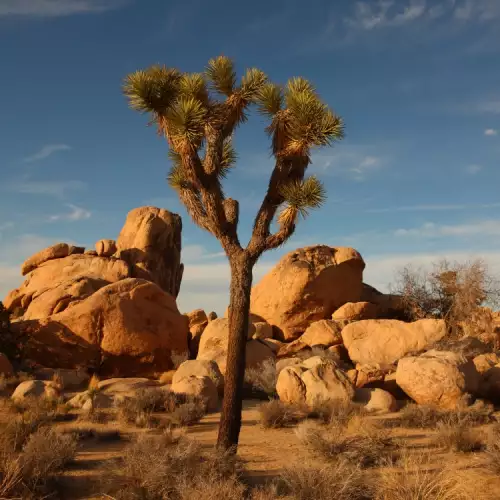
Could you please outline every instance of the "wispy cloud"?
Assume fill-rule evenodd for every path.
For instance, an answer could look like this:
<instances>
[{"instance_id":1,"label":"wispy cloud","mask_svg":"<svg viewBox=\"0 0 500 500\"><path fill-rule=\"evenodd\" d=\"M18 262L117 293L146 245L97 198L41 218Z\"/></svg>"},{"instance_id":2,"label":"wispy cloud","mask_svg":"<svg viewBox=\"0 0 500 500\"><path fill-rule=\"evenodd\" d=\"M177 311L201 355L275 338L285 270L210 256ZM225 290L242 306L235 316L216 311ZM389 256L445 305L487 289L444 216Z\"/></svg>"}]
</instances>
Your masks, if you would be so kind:
<instances>
[{"instance_id":1,"label":"wispy cloud","mask_svg":"<svg viewBox=\"0 0 500 500\"><path fill-rule=\"evenodd\" d=\"M0 16L18 16L41 17L61 17L81 14L98 13L116 9L128 3L128 0L2 0L0 4Z\"/></svg>"},{"instance_id":2,"label":"wispy cloud","mask_svg":"<svg viewBox=\"0 0 500 500\"><path fill-rule=\"evenodd\" d=\"M484 168L480 165L476 164L472 164L465 167L465 172L470 175L475 175L479 173Z\"/></svg>"},{"instance_id":3,"label":"wispy cloud","mask_svg":"<svg viewBox=\"0 0 500 500\"><path fill-rule=\"evenodd\" d=\"M367 209L366 213L382 213L403 212L448 211L456 211L476 209L488 209L500 207L500 202L496 203L480 204L477 205L467 204L437 204L415 205L405 206L387 207Z\"/></svg>"},{"instance_id":4,"label":"wispy cloud","mask_svg":"<svg viewBox=\"0 0 500 500\"><path fill-rule=\"evenodd\" d=\"M54 144L52 145L45 145L36 153L27 157L22 160L26 163L31 163L39 161L47 158L55 153L63 151L67 151L71 150L71 146L64 144Z\"/></svg>"},{"instance_id":5,"label":"wispy cloud","mask_svg":"<svg viewBox=\"0 0 500 500\"><path fill-rule=\"evenodd\" d=\"M72 221L70 222L85 220L89 219L92 215L90 211L72 204L67 204L67 206L70 210L68 213L53 215L49 217L49 222L64 221Z\"/></svg>"},{"instance_id":6,"label":"wispy cloud","mask_svg":"<svg viewBox=\"0 0 500 500\"><path fill-rule=\"evenodd\" d=\"M44 195L62 198L70 191L81 191L87 188L87 184L85 182L74 180L67 181L24 181L13 183L7 186L7 190L23 194Z\"/></svg>"},{"instance_id":7,"label":"wispy cloud","mask_svg":"<svg viewBox=\"0 0 500 500\"><path fill-rule=\"evenodd\" d=\"M314 155L312 163L312 168L325 174L346 177L356 181L363 181L378 171L386 167L388 163L388 159L374 151L374 149L367 146L349 145L344 145L337 151L331 153Z\"/></svg>"},{"instance_id":8,"label":"wispy cloud","mask_svg":"<svg viewBox=\"0 0 500 500\"><path fill-rule=\"evenodd\" d=\"M495 99L484 100L477 103L475 107L477 111L483 113L487 113L500 114L500 99L494 98Z\"/></svg>"},{"instance_id":9,"label":"wispy cloud","mask_svg":"<svg viewBox=\"0 0 500 500\"><path fill-rule=\"evenodd\" d=\"M12 228L14 225L14 223L9 221L10 222L1 223L0 226L0 232L5 230L8 229Z\"/></svg>"},{"instance_id":10,"label":"wispy cloud","mask_svg":"<svg viewBox=\"0 0 500 500\"><path fill-rule=\"evenodd\" d=\"M489 136L494 136L498 135L498 130L490 128L484 131L484 135Z\"/></svg>"},{"instance_id":11,"label":"wispy cloud","mask_svg":"<svg viewBox=\"0 0 500 500\"><path fill-rule=\"evenodd\" d=\"M417 228L405 229L398 229L394 231L394 235L400 237L416 237L421 238L432 237L458 237L481 236L500 236L500 220L483 220L470 223L451 225L437 224L433 222L428 222Z\"/></svg>"}]
</instances>

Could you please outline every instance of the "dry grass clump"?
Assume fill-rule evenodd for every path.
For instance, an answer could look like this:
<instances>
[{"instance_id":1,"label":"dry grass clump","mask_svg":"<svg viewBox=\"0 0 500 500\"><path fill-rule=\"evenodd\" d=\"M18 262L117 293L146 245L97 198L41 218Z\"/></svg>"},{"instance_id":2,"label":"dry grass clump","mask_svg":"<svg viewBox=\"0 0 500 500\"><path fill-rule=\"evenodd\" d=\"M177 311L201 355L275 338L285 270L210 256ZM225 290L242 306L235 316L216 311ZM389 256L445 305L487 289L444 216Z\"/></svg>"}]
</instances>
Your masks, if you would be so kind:
<instances>
[{"instance_id":1,"label":"dry grass clump","mask_svg":"<svg viewBox=\"0 0 500 500\"><path fill-rule=\"evenodd\" d=\"M124 398L116 402L116 406L118 410L118 418L125 423L147 428L166 426L182 426L191 425L199 421L206 413L205 404L201 401L176 394L166 390L153 388L151 389L141 389L133 398ZM163 421L152 414L157 412L166 412Z\"/></svg>"},{"instance_id":2,"label":"dry grass clump","mask_svg":"<svg viewBox=\"0 0 500 500\"><path fill-rule=\"evenodd\" d=\"M445 467L434 469L430 467L431 458L429 453L421 452L413 453L405 452L401 456L398 462L398 470L387 468L379 469L375 482L377 490L374 496L375 500L465 500L495 498L481 494L483 490L482 485L484 478L480 470L458 470L451 467Z\"/></svg>"},{"instance_id":3,"label":"dry grass clump","mask_svg":"<svg viewBox=\"0 0 500 500\"><path fill-rule=\"evenodd\" d=\"M274 399L259 406L260 422L264 428L281 428L296 424L308 417L309 411L305 406L301 405L285 403L277 399Z\"/></svg>"},{"instance_id":4,"label":"dry grass clump","mask_svg":"<svg viewBox=\"0 0 500 500\"><path fill-rule=\"evenodd\" d=\"M247 369L245 372L245 383L254 391L263 393L270 397L276 397L276 387L277 379L276 364L273 358L265 361L255 368Z\"/></svg>"},{"instance_id":5,"label":"dry grass clump","mask_svg":"<svg viewBox=\"0 0 500 500\"><path fill-rule=\"evenodd\" d=\"M437 425L437 434L434 441L437 445L444 448L449 451L464 453L478 451L484 448L484 441L482 435L477 429L471 428L461 423L459 424L440 422Z\"/></svg>"},{"instance_id":6,"label":"dry grass clump","mask_svg":"<svg viewBox=\"0 0 500 500\"><path fill-rule=\"evenodd\" d=\"M125 438L118 429L99 429L92 427L78 427L76 428L71 428L64 432L64 434L69 434L73 436L78 441L114 442L124 440Z\"/></svg>"},{"instance_id":7,"label":"dry grass clump","mask_svg":"<svg viewBox=\"0 0 500 500\"><path fill-rule=\"evenodd\" d=\"M489 428L487 431L485 447L486 463L487 469L496 475L500 475L500 423L497 423Z\"/></svg>"},{"instance_id":8,"label":"dry grass clump","mask_svg":"<svg viewBox=\"0 0 500 500\"><path fill-rule=\"evenodd\" d=\"M293 466L285 469L273 485L266 490L256 493L255 500L269 500L281 497L297 500L369 500L373 498L371 482L367 480L360 468L353 465L344 460L339 460L323 468L311 467Z\"/></svg>"},{"instance_id":9,"label":"dry grass clump","mask_svg":"<svg viewBox=\"0 0 500 500\"><path fill-rule=\"evenodd\" d=\"M366 413L363 405L347 399L326 400L315 401L309 413L309 418L317 419L327 424L344 427L351 421L351 419L365 415Z\"/></svg>"},{"instance_id":10,"label":"dry grass clump","mask_svg":"<svg viewBox=\"0 0 500 500\"><path fill-rule=\"evenodd\" d=\"M473 407L455 410L443 410L435 407L411 403L407 405L400 411L399 418L388 421L388 425L400 426L410 428L436 428L440 424L470 426L482 425L491 422L492 418L492 413L490 408Z\"/></svg>"},{"instance_id":11,"label":"dry grass clump","mask_svg":"<svg viewBox=\"0 0 500 500\"><path fill-rule=\"evenodd\" d=\"M72 460L76 451L76 440L73 436L63 435L54 430L47 427L43 427L38 429L31 434L20 452L13 448L9 449L2 447L0 451L0 498L11 498L34 499L49 497L55 488L54 481L58 472L62 470L66 464Z\"/></svg>"},{"instance_id":12,"label":"dry grass clump","mask_svg":"<svg viewBox=\"0 0 500 500\"><path fill-rule=\"evenodd\" d=\"M223 498L229 500L239 500L243 498L244 488L238 479L236 464L233 457L216 453L203 453L200 445L168 431L161 436L141 435L125 451L123 459L116 463L116 468L111 476L111 482L108 486L109 492L117 500L130 500L140 498L144 500L156 500L162 498L174 500L219 500Z\"/></svg>"},{"instance_id":13,"label":"dry grass clump","mask_svg":"<svg viewBox=\"0 0 500 500\"><path fill-rule=\"evenodd\" d=\"M386 461L395 454L395 446L386 429L365 418L358 417L351 421L347 427L332 425L321 426L311 421L302 422L296 430L296 434L300 441L314 453L331 461L343 460L357 467L370 467L379 465L382 460Z\"/></svg>"}]
</instances>

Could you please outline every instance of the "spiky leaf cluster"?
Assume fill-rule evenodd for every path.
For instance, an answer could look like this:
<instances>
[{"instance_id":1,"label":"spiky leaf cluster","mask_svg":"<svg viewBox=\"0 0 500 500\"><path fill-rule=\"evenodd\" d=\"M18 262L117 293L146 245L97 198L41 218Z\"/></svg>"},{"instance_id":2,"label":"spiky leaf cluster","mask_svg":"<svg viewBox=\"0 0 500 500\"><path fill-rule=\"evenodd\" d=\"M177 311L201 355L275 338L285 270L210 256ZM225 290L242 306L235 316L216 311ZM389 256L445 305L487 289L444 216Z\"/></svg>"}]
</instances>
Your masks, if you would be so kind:
<instances>
[{"instance_id":1,"label":"spiky leaf cluster","mask_svg":"<svg viewBox=\"0 0 500 500\"><path fill-rule=\"evenodd\" d=\"M285 185L280 189L280 193L284 200L284 207L280 214L278 221L281 224L295 223L297 216L307 217L309 210L320 208L326 200L326 192L322 183L314 176L311 176L304 180L291 182Z\"/></svg>"}]
</instances>

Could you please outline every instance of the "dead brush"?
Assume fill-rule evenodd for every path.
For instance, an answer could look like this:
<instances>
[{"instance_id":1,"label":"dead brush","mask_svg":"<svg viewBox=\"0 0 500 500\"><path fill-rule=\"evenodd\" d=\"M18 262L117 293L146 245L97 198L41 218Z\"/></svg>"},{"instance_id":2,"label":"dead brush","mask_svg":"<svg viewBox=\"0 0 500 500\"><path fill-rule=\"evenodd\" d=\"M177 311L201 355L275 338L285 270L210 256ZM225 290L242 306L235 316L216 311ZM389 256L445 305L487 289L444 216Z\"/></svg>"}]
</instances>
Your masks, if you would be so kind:
<instances>
[{"instance_id":1,"label":"dead brush","mask_svg":"<svg viewBox=\"0 0 500 500\"><path fill-rule=\"evenodd\" d=\"M336 399L334 400L318 400L314 402L309 412L308 418L321 420L324 423L339 426L346 426L352 418L367 414L362 404L355 403L347 399Z\"/></svg>"},{"instance_id":2,"label":"dead brush","mask_svg":"<svg viewBox=\"0 0 500 500\"><path fill-rule=\"evenodd\" d=\"M260 496L256 496L256 500L269 500L282 497L295 500L369 500L373 498L372 492L373 488L371 483L365 476L361 468L353 465L344 460L338 460L322 468L310 466L295 465L285 468L277 480L264 491L259 492Z\"/></svg>"},{"instance_id":3,"label":"dead brush","mask_svg":"<svg viewBox=\"0 0 500 500\"><path fill-rule=\"evenodd\" d=\"M309 410L303 405L285 403L277 399L274 399L259 406L260 422L264 428L281 428L296 424L308 417Z\"/></svg>"},{"instance_id":4,"label":"dead brush","mask_svg":"<svg viewBox=\"0 0 500 500\"><path fill-rule=\"evenodd\" d=\"M222 495L229 500L241 500L244 489L238 480L237 465L233 456L216 452L204 453L200 445L172 432L166 432L160 436L140 435L125 451L122 459L117 462L106 488L110 495L119 500L124 500L140 498L144 500L153 500L164 498L175 500L201 499L220 499Z\"/></svg>"},{"instance_id":5,"label":"dead brush","mask_svg":"<svg viewBox=\"0 0 500 500\"><path fill-rule=\"evenodd\" d=\"M485 453L486 461L486 468L494 474L496 475L500 475L500 423L496 423L487 430L486 439Z\"/></svg>"},{"instance_id":6,"label":"dead brush","mask_svg":"<svg viewBox=\"0 0 500 500\"><path fill-rule=\"evenodd\" d=\"M276 397L276 387L277 379L276 364L274 360L266 360L257 367L245 370L245 383L252 388L253 391L264 393L269 397Z\"/></svg>"},{"instance_id":7,"label":"dead brush","mask_svg":"<svg viewBox=\"0 0 500 500\"><path fill-rule=\"evenodd\" d=\"M168 413L166 417L169 424L175 427L182 427L196 424L205 416L206 412L205 404L201 401L193 399L180 404L174 409Z\"/></svg>"},{"instance_id":8,"label":"dead brush","mask_svg":"<svg viewBox=\"0 0 500 500\"><path fill-rule=\"evenodd\" d=\"M71 436L65 436L52 429L44 427L31 434L21 452L17 453L13 450L2 454L0 462L0 498L14 498L31 499L46 498L54 493L54 481L58 472L62 470L67 463L73 459L76 451L76 440Z\"/></svg>"},{"instance_id":9,"label":"dead brush","mask_svg":"<svg viewBox=\"0 0 500 500\"><path fill-rule=\"evenodd\" d=\"M398 469L395 470L391 467L381 467L373 481L376 485L374 500L469 500L473 499L482 500L493 500L494 496L490 496L483 488L485 476L479 469L458 470L450 466L432 468L432 458L429 452L411 452L405 451L401 455L397 465Z\"/></svg>"},{"instance_id":10,"label":"dead brush","mask_svg":"<svg viewBox=\"0 0 500 500\"><path fill-rule=\"evenodd\" d=\"M311 421L302 422L295 431L299 440L312 452L331 461L343 460L355 466L364 468L376 466L383 460L393 459L395 455L395 446L386 429L362 417L358 417L351 421L347 427L332 425L321 426Z\"/></svg>"},{"instance_id":11,"label":"dead brush","mask_svg":"<svg viewBox=\"0 0 500 500\"><path fill-rule=\"evenodd\" d=\"M471 428L462 423L458 424L446 422L439 422L437 425L437 434L434 439L434 443L438 446L444 448L449 451L466 453L470 452L479 451L484 448L484 440L481 434L477 429Z\"/></svg>"},{"instance_id":12,"label":"dead brush","mask_svg":"<svg viewBox=\"0 0 500 500\"><path fill-rule=\"evenodd\" d=\"M411 428L428 428L435 429L441 423L458 426L458 425L471 426L483 425L492 421L492 412L490 408L471 407L462 409L452 410L443 410L435 407L410 403L400 411L399 418L386 421L387 425Z\"/></svg>"},{"instance_id":13,"label":"dead brush","mask_svg":"<svg viewBox=\"0 0 500 500\"><path fill-rule=\"evenodd\" d=\"M5 393L9 395L13 392L18 385L25 381L32 380L34 379L34 376L26 372L19 372L12 376L6 376L3 374L0 375L0 393Z\"/></svg>"}]
</instances>

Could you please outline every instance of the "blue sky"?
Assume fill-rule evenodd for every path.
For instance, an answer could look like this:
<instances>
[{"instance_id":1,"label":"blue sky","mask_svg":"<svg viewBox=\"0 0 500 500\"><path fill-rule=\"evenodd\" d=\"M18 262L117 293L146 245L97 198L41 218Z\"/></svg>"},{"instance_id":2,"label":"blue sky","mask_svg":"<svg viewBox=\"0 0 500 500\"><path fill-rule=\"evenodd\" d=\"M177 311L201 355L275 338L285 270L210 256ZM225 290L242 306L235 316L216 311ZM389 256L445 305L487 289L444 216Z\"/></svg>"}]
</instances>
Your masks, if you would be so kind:
<instances>
[{"instance_id":1,"label":"blue sky","mask_svg":"<svg viewBox=\"0 0 500 500\"><path fill-rule=\"evenodd\" d=\"M409 262L420 265L445 256L453 260L479 256L500 272L500 0L400 0L364 1L286 0L242 2L187 0L0 0L0 55L2 74L0 101L0 297L20 283L19 264L30 254L60 240L92 247L99 238L116 238L129 209L149 203L182 214L185 275L178 306L184 311L199 307L222 312L227 303L228 269L217 242L192 224L165 181L168 165L166 143L147 125L147 119L129 110L120 88L125 74L157 62L189 71L201 71L209 58L221 54L233 57L240 71L253 65L261 68L277 83L299 75L310 79L330 106L346 120L346 138L334 148L315 152L310 170L320 176L329 191L329 202L302 224L285 248L266 254L255 269L256 280L284 253L300 246L319 243L358 248L367 262L365 281L386 290L397 268ZM243 212L240 234L246 239L272 167L263 120L257 115L237 131L238 167L225 184L227 193L240 200Z\"/></svg>"}]
</instances>

